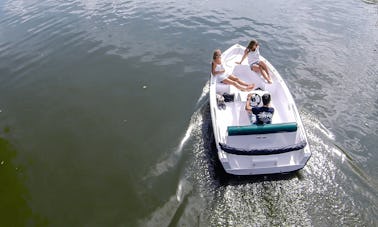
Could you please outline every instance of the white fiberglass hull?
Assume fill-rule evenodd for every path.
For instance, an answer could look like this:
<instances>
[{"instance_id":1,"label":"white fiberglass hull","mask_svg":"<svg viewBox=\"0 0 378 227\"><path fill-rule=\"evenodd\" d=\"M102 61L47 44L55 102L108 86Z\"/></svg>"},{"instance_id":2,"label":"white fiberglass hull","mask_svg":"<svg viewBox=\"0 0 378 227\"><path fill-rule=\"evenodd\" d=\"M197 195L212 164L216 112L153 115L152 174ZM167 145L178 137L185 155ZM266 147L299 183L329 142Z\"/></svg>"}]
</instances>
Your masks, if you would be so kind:
<instances>
[{"instance_id":1,"label":"white fiberglass hull","mask_svg":"<svg viewBox=\"0 0 378 227\"><path fill-rule=\"evenodd\" d=\"M311 155L303 125L292 97L285 83L280 75L270 63L262 57L259 59L263 61L270 67L273 84L268 84L263 80L261 76L251 71L245 59L242 65L237 65L235 62L240 60L245 48L237 44L225 51L222 55L222 62L227 71L235 75L249 83L254 83L259 87L271 94L272 100L271 106L275 108L275 113L273 116L272 124L280 124L290 122L295 122L297 126L297 130L293 132L271 133L233 136L228 134L228 126L241 126L250 125L249 119L244 108L247 94L255 92L242 92L231 86L217 82L215 76L210 76L210 107L215 140L218 152L219 159L223 167L227 173L235 175L252 175L269 174L291 172L301 169L305 166ZM269 153L254 155L254 153L244 154L240 152L236 154L228 151L220 146L232 147L241 150L266 150L266 148L289 147L301 142L307 144L300 149L284 152ZM223 94L224 92L235 94L235 102L226 103L226 109L218 108L216 98L216 94Z\"/></svg>"}]
</instances>

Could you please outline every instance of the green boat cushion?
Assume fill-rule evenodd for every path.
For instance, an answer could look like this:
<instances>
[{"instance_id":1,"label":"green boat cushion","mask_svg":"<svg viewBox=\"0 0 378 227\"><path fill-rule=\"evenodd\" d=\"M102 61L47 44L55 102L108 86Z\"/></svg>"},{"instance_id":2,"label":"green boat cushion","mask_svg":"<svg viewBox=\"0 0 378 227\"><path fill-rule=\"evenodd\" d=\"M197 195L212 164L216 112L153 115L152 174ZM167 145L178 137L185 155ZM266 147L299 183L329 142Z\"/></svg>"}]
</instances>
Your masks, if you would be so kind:
<instances>
[{"instance_id":1,"label":"green boat cushion","mask_svg":"<svg viewBox=\"0 0 378 227\"><path fill-rule=\"evenodd\" d=\"M227 130L229 136L245 135L262 134L272 133L287 132L293 132L297 131L297 123L295 122L291 122L287 123L271 124L258 125L254 124L245 126L228 126Z\"/></svg>"}]
</instances>

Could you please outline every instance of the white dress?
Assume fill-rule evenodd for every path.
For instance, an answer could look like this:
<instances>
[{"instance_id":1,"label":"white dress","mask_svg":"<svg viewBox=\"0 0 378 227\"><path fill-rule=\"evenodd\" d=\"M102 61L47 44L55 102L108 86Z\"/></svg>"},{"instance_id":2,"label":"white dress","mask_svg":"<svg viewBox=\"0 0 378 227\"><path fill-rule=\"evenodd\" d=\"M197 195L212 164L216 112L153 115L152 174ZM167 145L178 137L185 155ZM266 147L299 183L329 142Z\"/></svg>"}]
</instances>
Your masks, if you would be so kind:
<instances>
[{"instance_id":1,"label":"white dress","mask_svg":"<svg viewBox=\"0 0 378 227\"><path fill-rule=\"evenodd\" d=\"M248 63L251 67L253 63L254 64L255 64L259 62L260 57L259 46L254 50L256 51L250 51L248 54Z\"/></svg>"},{"instance_id":2,"label":"white dress","mask_svg":"<svg viewBox=\"0 0 378 227\"><path fill-rule=\"evenodd\" d=\"M224 73L220 74L213 75L216 77L216 78L218 82L222 82L224 80L228 77L229 77L229 74L225 71ZM222 64L217 64L215 70L216 71L220 71L224 70L224 68Z\"/></svg>"}]
</instances>

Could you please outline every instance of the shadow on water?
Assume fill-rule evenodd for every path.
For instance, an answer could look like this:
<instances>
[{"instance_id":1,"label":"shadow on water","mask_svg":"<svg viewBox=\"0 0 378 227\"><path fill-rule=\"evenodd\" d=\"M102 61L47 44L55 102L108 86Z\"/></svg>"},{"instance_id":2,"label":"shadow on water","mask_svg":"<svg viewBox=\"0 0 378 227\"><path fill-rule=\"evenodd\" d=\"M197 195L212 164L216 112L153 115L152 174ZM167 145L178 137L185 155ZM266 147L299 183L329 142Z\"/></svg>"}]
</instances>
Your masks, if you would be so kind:
<instances>
[{"instance_id":1,"label":"shadow on water","mask_svg":"<svg viewBox=\"0 0 378 227\"><path fill-rule=\"evenodd\" d=\"M23 168L14 164L14 159L16 158L17 152L11 144L4 138L5 136L0 134L0 185L0 226L47 226L47 222L38 215L34 214L27 201L29 194L27 189L23 182L25 179ZM7 126L3 131L6 135L11 131Z\"/></svg>"}]
</instances>

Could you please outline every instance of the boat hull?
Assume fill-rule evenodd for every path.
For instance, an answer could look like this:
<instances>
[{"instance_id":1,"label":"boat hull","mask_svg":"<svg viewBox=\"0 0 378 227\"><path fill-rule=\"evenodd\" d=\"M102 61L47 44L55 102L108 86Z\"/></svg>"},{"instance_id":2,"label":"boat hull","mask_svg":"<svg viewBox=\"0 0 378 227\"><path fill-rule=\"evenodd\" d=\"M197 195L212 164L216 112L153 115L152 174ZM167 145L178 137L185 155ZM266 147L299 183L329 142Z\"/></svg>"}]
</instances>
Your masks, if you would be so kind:
<instances>
[{"instance_id":1,"label":"boat hull","mask_svg":"<svg viewBox=\"0 0 378 227\"><path fill-rule=\"evenodd\" d=\"M258 135L234 136L227 135L227 127L236 124L237 126L251 124L245 120L243 104L247 95L228 85L220 84L213 75L210 76L210 107L215 141L218 152L219 159L225 171L230 174L235 175L254 175L284 173L300 170L306 165L311 156L311 152L307 142L307 139L302 122L293 99L285 83L280 75L277 71L265 58L261 58L269 67L274 80L273 86L268 84L258 75L250 71L247 65L236 66L234 62L240 59L245 48L237 44L226 50L222 55L222 59L226 69L246 81L255 83L257 87L259 87L273 94L272 99L276 98L275 109L280 113L275 116L274 120L280 123L288 121L294 121L298 126L298 133L282 133ZM287 145L299 140L303 141L307 144L304 148L287 152L283 152L278 154L252 155L235 154L229 153L222 149L220 145L221 143L234 146L240 146L245 148L271 146ZM216 100L216 95L225 93L235 93L235 102L227 105L226 111L219 109ZM278 97L284 97L281 101Z\"/></svg>"},{"instance_id":2,"label":"boat hull","mask_svg":"<svg viewBox=\"0 0 378 227\"><path fill-rule=\"evenodd\" d=\"M299 150L281 154L277 155L239 155L231 154L227 153L222 150L218 150L218 156L220 157L220 161L225 171L226 172L233 175L254 175L271 174L286 173L300 170L306 165L311 155L310 151L304 151L309 148L307 146L306 148Z\"/></svg>"}]
</instances>

